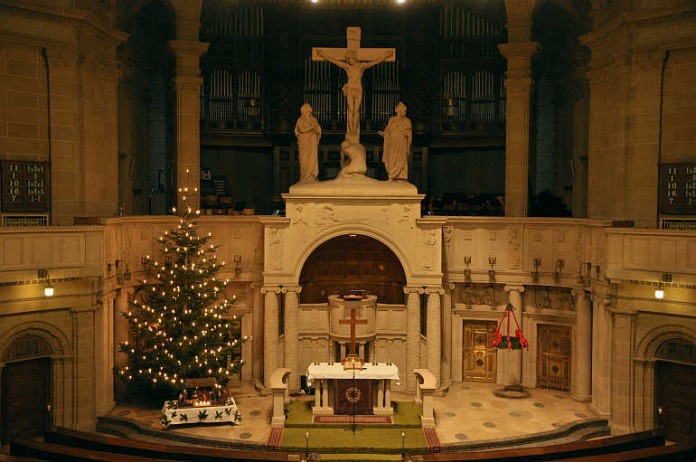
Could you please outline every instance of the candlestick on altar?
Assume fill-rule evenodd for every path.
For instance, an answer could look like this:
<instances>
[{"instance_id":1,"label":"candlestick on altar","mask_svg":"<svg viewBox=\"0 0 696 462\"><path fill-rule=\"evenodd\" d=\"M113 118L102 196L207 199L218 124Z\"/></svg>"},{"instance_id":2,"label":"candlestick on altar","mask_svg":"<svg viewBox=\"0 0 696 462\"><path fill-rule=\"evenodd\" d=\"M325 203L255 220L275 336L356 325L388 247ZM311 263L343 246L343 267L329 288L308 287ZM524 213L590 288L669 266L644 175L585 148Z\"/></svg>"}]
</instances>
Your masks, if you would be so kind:
<instances>
[{"instance_id":1,"label":"candlestick on altar","mask_svg":"<svg viewBox=\"0 0 696 462\"><path fill-rule=\"evenodd\" d=\"M318 364L318 339L316 339L312 341L314 347L313 364Z\"/></svg>"},{"instance_id":2,"label":"candlestick on altar","mask_svg":"<svg viewBox=\"0 0 696 462\"><path fill-rule=\"evenodd\" d=\"M391 356L391 351L393 342L394 341L390 340L388 342L388 354L387 365L392 365Z\"/></svg>"}]
</instances>

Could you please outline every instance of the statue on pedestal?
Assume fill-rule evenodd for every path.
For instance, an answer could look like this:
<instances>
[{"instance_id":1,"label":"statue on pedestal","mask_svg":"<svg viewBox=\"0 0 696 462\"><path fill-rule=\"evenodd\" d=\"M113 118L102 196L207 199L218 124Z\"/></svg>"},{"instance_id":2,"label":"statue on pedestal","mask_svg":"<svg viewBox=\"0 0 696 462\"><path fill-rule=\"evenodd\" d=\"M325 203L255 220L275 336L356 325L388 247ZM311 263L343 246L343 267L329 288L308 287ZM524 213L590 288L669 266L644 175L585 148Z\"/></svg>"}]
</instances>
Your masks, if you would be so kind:
<instances>
[{"instance_id":1,"label":"statue on pedestal","mask_svg":"<svg viewBox=\"0 0 696 462\"><path fill-rule=\"evenodd\" d=\"M391 117L384 131L377 132L384 137L383 155L382 159L386 169L389 180L408 180L408 160L412 139L412 125L410 120L406 115L406 106L400 101L395 108L396 115Z\"/></svg>"},{"instance_id":2,"label":"statue on pedestal","mask_svg":"<svg viewBox=\"0 0 696 462\"><path fill-rule=\"evenodd\" d=\"M318 164L318 146L321 135L321 128L317 120L312 114L313 110L312 106L308 103L304 103L301 107L301 114L296 123L294 131L297 138L300 167L300 182L317 181L319 171Z\"/></svg>"}]
</instances>

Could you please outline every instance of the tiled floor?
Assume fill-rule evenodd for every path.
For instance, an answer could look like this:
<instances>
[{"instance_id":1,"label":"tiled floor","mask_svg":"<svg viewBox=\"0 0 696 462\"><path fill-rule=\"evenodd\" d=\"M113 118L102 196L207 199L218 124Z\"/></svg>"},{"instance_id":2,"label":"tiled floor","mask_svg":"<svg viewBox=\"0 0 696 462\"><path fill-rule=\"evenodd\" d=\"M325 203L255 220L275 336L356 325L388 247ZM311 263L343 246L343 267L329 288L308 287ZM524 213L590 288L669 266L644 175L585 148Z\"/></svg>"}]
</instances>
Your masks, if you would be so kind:
<instances>
[{"instance_id":1,"label":"tiled floor","mask_svg":"<svg viewBox=\"0 0 696 462\"><path fill-rule=\"evenodd\" d=\"M503 398L495 396L496 386L487 384L465 383L454 383L445 396L435 398L436 431L442 445L467 445L480 442L508 441L534 434L553 432L570 424L597 418L586 403L577 402L567 393L537 389L527 390L529 396L522 398ZM242 418L239 425L224 425L173 427L165 431L182 440L190 438L226 443L239 442L264 446L269 439L272 401L271 396L261 396L245 384L233 390ZM148 410L119 404L109 415L135 420L139 425L160 432L159 410ZM395 401L405 401L413 398L407 395L396 393L392 395Z\"/></svg>"}]
</instances>

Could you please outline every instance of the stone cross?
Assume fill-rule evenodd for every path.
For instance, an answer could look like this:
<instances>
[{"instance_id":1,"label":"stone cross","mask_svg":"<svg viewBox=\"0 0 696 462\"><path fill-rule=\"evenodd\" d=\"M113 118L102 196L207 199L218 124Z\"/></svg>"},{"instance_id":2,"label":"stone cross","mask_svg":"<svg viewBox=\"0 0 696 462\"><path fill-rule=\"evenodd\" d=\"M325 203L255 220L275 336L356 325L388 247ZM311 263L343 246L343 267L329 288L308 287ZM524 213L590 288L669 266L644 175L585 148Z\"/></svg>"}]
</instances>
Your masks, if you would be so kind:
<instances>
[{"instance_id":1,"label":"stone cross","mask_svg":"<svg viewBox=\"0 0 696 462\"><path fill-rule=\"evenodd\" d=\"M351 345L350 356L356 356L356 325L361 324L366 324L369 322L365 319L356 319L355 308L351 308L351 315L350 319L345 319L339 320L339 324L350 324L351 328Z\"/></svg>"},{"instance_id":2,"label":"stone cross","mask_svg":"<svg viewBox=\"0 0 696 462\"><path fill-rule=\"evenodd\" d=\"M354 143L359 143L360 127L359 129L360 109L362 97L362 86L361 81L364 70L384 61L395 61L395 48L360 48L361 31L360 27L347 27L347 48L326 48L316 47L312 48L312 61L328 61L344 69L347 75L347 82L343 88L343 92L347 99L348 110L346 139Z\"/></svg>"}]
</instances>

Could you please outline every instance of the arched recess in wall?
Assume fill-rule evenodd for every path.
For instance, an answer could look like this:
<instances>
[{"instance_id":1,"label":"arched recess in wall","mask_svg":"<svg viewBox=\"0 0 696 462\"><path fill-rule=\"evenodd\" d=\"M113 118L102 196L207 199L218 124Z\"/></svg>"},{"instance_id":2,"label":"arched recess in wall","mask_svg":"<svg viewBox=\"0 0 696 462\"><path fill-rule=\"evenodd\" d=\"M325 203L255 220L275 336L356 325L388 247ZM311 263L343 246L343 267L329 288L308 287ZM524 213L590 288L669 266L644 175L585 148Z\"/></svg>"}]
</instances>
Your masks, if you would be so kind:
<instances>
[{"instance_id":1,"label":"arched recess in wall","mask_svg":"<svg viewBox=\"0 0 696 462\"><path fill-rule=\"evenodd\" d=\"M119 87L119 205L125 214L166 214L170 204L174 203L176 154L174 136L176 102L173 81L176 74L174 58L168 43L176 37L176 19L173 11L166 1L157 0L149 2L141 2L125 10L124 16L119 19L119 27L130 35L128 40L119 50L119 60L122 71Z\"/></svg>"},{"instance_id":2,"label":"arched recess in wall","mask_svg":"<svg viewBox=\"0 0 696 462\"><path fill-rule=\"evenodd\" d=\"M326 303L329 295L340 294L348 290L365 290L378 297L378 303L393 304L402 304L404 299L403 287L406 283L405 272L397 256L383 243L366 235L350 234L335 237L325 242L315 249L307 259L301 272L299 282L302 287L301 303Z\"/></svg>"}]
</instances>

